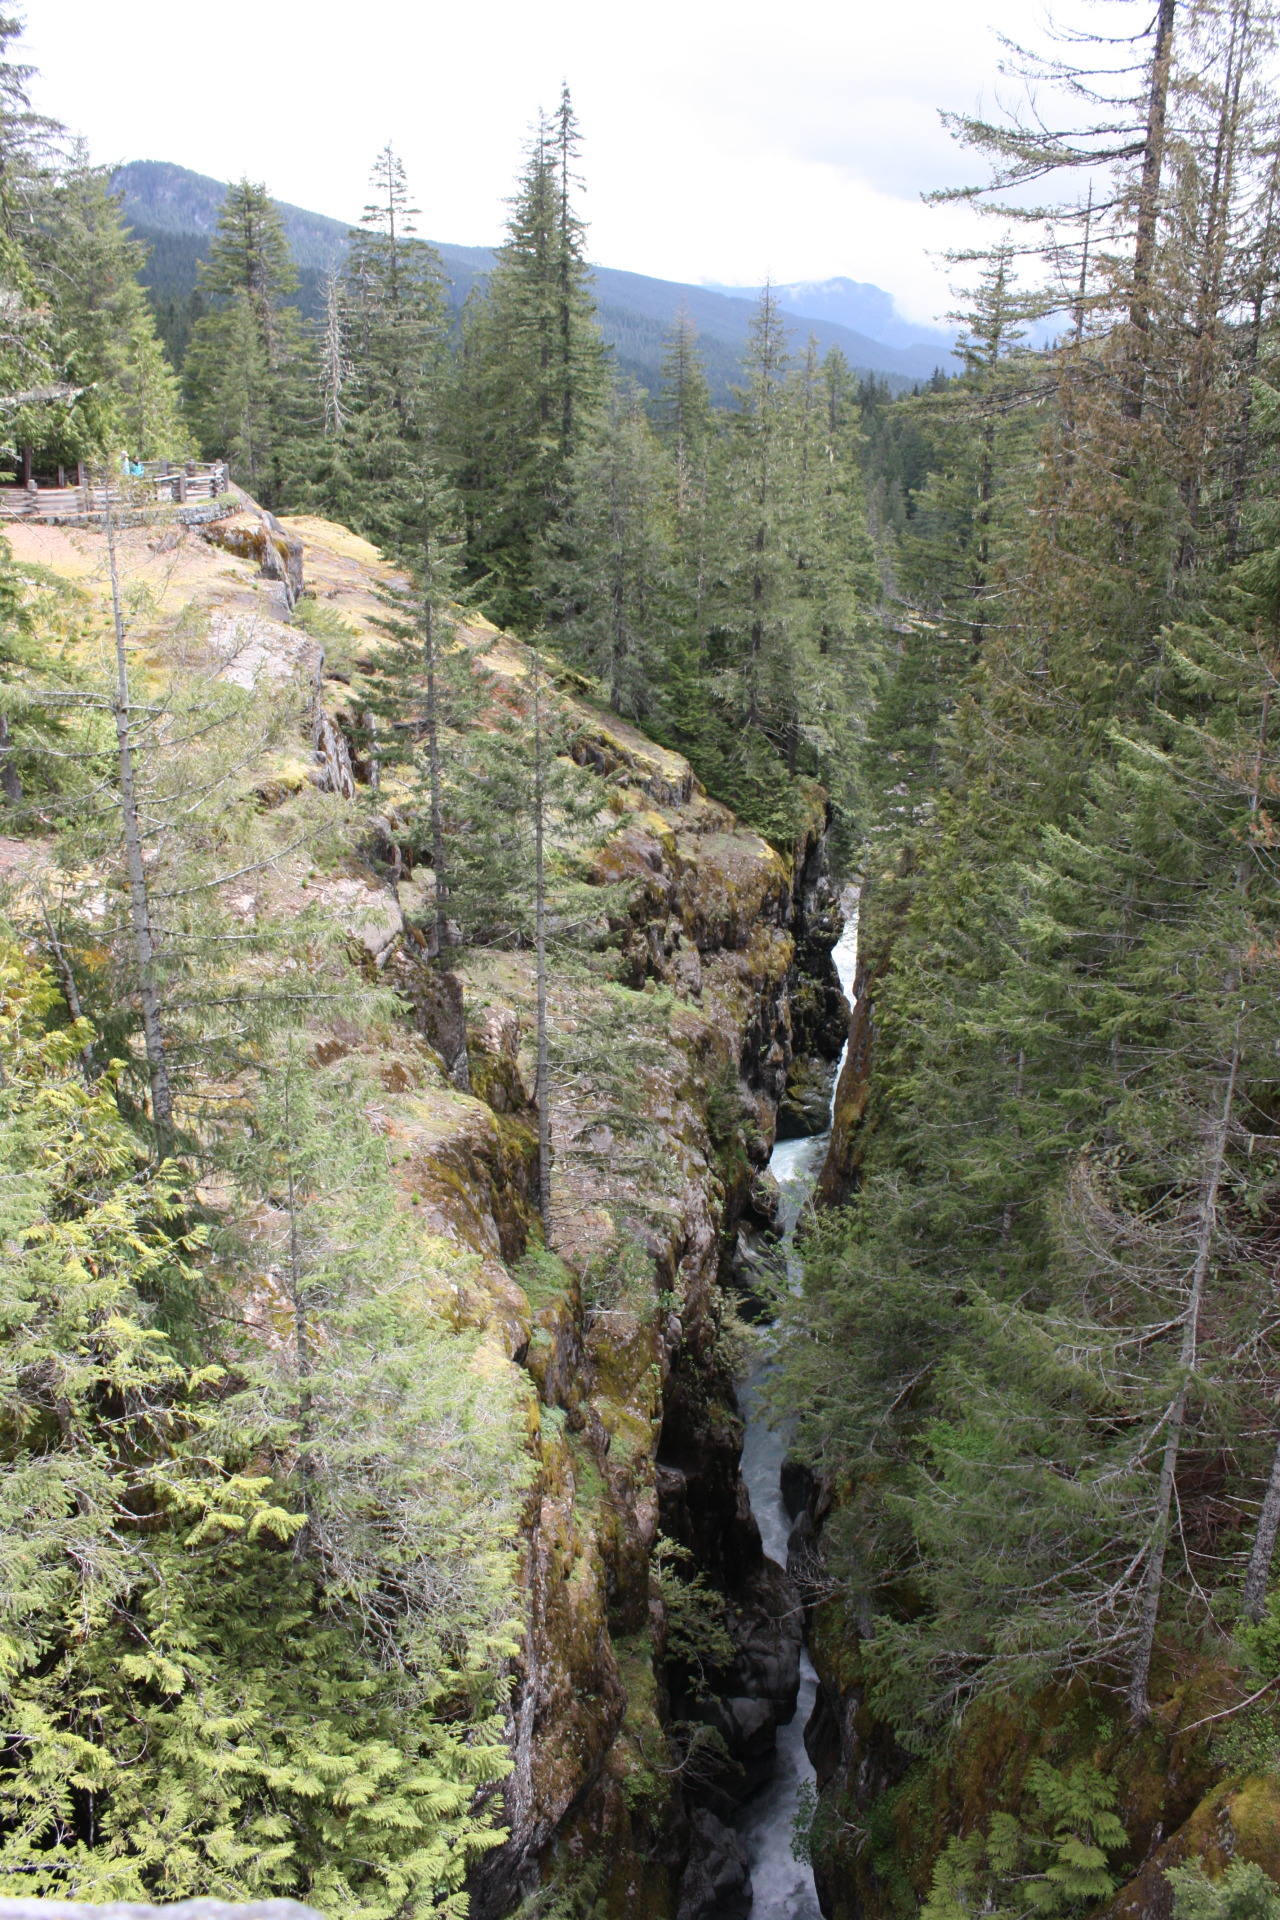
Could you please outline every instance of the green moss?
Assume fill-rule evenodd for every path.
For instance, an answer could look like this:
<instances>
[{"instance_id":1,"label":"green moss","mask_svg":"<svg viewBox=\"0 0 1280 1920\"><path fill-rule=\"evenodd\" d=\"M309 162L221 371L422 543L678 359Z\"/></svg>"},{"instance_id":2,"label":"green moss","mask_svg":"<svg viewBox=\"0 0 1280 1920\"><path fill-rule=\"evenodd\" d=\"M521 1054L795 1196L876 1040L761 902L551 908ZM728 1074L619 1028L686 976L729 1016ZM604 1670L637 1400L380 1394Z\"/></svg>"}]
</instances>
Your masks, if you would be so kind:
<instances>
[{"instance_id":1,"label":"green moss","mask_svg":"<svg viewBox=\"0 0 1280 1920\"><path fill-rule=\"evenodd\" d=\"M570 1446L573 1462L575 1486L574 1505L589 1516L597 1512L606 1499L606 1486L589 1443L583 1435L570 1435Z\"/></svg>"},{"instance_id":2,"label":"green moss","mask_svg":"<svg viewBox=\"0 0 1280 1920\"><path fill-rule=\"evenodd\" d=\"M514 1269L514 1275L535 1311L543 1307L557 1305L571 1298L574 1287L574 1276L559 1257L543 1246L533 1246Z\"/></svg>"},{"instance_id":3,"label":"green moss","mask_svg":"<svg viewBox=\"0 0 1280 1920\"><path fill-rule=\"evenodd\" d=\"M620 1732L621 1786L629 1807L634 1810L645 1804L665 1801L670 1791L659 1769L667 1763L667 1746L660 1718L651 1633L647 1630L614 1639L614 1649L627 1701Z\"/></svg>"}]
</instances>

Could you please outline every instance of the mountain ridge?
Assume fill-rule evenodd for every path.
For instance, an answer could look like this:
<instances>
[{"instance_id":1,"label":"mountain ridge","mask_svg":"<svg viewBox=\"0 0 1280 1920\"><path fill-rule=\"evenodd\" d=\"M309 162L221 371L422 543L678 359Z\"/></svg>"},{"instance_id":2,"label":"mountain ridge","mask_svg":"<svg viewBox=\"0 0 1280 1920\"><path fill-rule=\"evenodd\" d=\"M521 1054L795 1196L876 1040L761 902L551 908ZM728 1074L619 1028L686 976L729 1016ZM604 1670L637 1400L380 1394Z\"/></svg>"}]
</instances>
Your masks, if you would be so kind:
<instances>
[{"instance_id":1,"label":"mountain ridge","mask_svg":"<svg viewBox=\"0 0 1280 1920\"><path fill-rule=\"evenodd\" d=\"M592 270L601 328L621 371L651 391L658 387L663 340L683 301L697 328L714 396L723 403L738 379L750 323L749 294L666 280L597 265ZM227 184L165 161L132 161L115 170L111 180L132 230L151 250L141 276L163 318L166 303L175 309L167 336L173 345L181 329L177 314L197 285L197 264L214 229ZM885 343L830 318L783 310L784 323L798 340L811 332L824 352L837 346L858 372L876 374L898 392L929 379L938 365L948 369L946 343L902 346ZM320 312L324 275L342 262L351 226L332 217L277 200L299 274L298 304L305 315ZM433 241L450 279L449 299L458 312L473 287L492 268L496 249Z\"/></svg>"},{"instance_id":2,"label":"mountain ridge","mask_svg":"<svg viewBox=\"0 0 1280 1920\"><path fill-rule=\"evenodd\" d=\"M889 347L910 349L918 346L950 354L957 338L955 330L911 321L900 313L892 296L883 287L835 275L821 282L812 280L772 284L773 293L785 307L805 318L825 319L850 328ZM706 281L707 289L741 300L755 301L762 287Z\"/></svg>"}]
</instances>

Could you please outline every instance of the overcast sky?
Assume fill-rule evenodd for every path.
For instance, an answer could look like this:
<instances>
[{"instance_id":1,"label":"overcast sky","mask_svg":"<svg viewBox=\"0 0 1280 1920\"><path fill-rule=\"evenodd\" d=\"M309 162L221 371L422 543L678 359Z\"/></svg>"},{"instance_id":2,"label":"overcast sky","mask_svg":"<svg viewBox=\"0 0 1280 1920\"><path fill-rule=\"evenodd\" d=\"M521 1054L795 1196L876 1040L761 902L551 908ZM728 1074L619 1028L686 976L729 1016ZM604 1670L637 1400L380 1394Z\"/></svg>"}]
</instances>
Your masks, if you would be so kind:
<instances>
[{"instance_id":1,"label":"overcast sky","mask_svg":"<svg viewBox=\"0 0 1280 1920\"><path fill-rule=\"evenodd\" d=\"M599 0L285 0L219 9L165 0L28 0L25 53L41 70L37 102L86 137L97 160L168 159L213 176L262 178L276 197L345 219L358 216L372 156L389 137L401 152L430 238L481 245L496 240L530 120L567 78L581 122L590 256L604 264L686 281L756 282L846 275L890 288L909 317L926 322L948 308L946 268L931 256L962 239L963 214L922 206L920 190L973 176L974 158L958 154L938 123L937 108L992 107L999 91L997 30L1034 35L1041 11L1036 0L656 0L635 7Z\"/></svg>"}]
</instances>

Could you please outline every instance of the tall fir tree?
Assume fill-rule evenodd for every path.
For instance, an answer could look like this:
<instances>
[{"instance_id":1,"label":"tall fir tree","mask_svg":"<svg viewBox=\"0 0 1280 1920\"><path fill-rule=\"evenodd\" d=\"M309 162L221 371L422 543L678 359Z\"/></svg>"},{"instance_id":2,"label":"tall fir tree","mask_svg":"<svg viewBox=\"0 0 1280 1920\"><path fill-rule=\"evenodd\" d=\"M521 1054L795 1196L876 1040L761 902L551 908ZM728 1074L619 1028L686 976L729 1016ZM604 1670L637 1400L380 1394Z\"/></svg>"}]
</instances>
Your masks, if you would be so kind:
<instances>
[{"instance_id":1,"label":"tall fir tree","mask_svg":"<svg viewBox=\"0 0 1280 1920\"><path fill-rule=\"evenodd\" d=\"M236 477L266 507L282 505L287 493L291 439L296 436L301 377L302 335L297 309L286 303L298 282L281 216L262 185L245 179L232 185L220 213L208 260L201 266L200 289L209 306L192 330L183 368L184 395L193 430L206 457L228 457Z\"/></svg>"},{"instance_id":2,"label":"tall fir tree","mask_svg":"<svg viewBox=\"0 0 1280 1920\"><path fill-rule=\"evenodd\" d=\"M329 287L317 360L325 421L317 471L310 463L295 485L298 497L351 525L376 542L396 551L418 513L424 467L438 473L443 456L441 430L449 319L439 255L416 235L417 210L412 206L403 166L389 144L375 162L371 184L375 193L352 240L344 271Z\"/></svg>"},{"instance_id":3,"label":"tall fir tree","mask_svg":"<svg viewBox=\"0 0 1280 1920\"><path fill-rule=\"evenodd\" d=\"M493 619L527 634L544 618L549 590L549 541L569 502L571 465L601 401L604 357L584 250L585 229L575 209L577 129L566 90L554 119L540 118L511 208L505 240L485 287L467 302L454 396L454 462L467 528L468 573Z\"/></svg>"},{"instance_id":4,"label":"tall fir tree","mask_svg":"<svg viewBox=\"0 0 1280 1920\"><path fill-rule=\"evenodd\" d=\"M641 721L664 701L663 668L670 656L675 597L667 463L637 394L616 387L571 464L569 507L558 529L551 631L558 651L600 680L613 711Z\"/></svg>"}]
</instances>

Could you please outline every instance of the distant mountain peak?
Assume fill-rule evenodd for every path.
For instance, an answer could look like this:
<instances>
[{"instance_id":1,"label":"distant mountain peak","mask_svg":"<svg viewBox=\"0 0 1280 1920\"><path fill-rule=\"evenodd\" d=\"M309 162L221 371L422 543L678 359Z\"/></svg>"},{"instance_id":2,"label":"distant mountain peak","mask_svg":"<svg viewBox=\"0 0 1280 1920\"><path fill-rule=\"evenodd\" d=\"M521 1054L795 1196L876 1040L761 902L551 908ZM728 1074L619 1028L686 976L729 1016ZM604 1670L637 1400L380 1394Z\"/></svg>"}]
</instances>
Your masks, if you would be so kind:
<instances>
[{"instance_id":1,"label":"distant mountain peak","mask_svg":"<svg viewBox=\"0 0 1280 1920\"><path fill-rule=\"evenodd\" d=\"M773 292L783 307L800 316L848 327L884 345L895 348L927 347L945 356L954 344L955 332L914 322L901 315L891 294L875 284L856 281L843 275L826 279L773 284ZM708 289L740 299L755 300L762 289L707 282Z\"/></svg>"},{"instance_id":2,"label":"distant mountain peak","mask_svg":"<svg viewBox=\"0 0 1280 1920\"><path fill-rule=\"evenodd\" d=\"M596 265L591 269L602 331L620 371L653 392L659 384L663 342L683 302L696 325L713 393L724 402L739 379L749 326L747 305L755 289L715 288L667 281ZM777 288L792 338L812 329L823 352L838 346L853 369L887 379L894 391L928 379L937 365L948 366L950 336L912 327L897 314L890 295L878 287L842 278ZM227 183L166 161L146 160L127 163L112 175L126 219L152 252L142 276L158 306L182 307L189 297L227 190ZM322 310L324 276L341 262L349 245L350 223L277 201L299 275L298 306L310 317ZM493 266L494 250L437 243L455 307L460 308L469 291ZM845 314L856 310L862 316L854 323Z\"/></svg>"}]
</instances>

